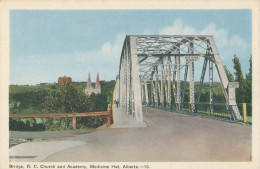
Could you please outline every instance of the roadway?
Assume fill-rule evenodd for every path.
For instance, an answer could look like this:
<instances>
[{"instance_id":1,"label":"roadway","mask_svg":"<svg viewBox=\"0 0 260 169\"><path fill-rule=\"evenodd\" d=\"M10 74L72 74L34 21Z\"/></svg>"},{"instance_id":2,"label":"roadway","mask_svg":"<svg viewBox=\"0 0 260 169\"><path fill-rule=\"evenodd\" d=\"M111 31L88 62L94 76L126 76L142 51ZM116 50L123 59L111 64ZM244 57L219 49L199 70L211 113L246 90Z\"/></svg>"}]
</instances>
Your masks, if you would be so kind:
<instances>
[{"instance_id":1,"label":"roadway","mask_svg":"<svg viewBox=\"0 0 260 169\"><path fill-rule=\"evenodd\" d=\"M87 132L77 132L77 134L64 135L58 139L62 141L78 142L79 146L75 146L49 155L44 161L53 162L119 162L123 161L132 162L144 162L146 161L155 162L212 161L250 161L252 150L252 133L252 129L250 125L246 125L221 121L217 120L192 116L148 108L144 108L144 117L147 127L142 128L138 127L134 128L109 128L103 127Z\"/></svg>"}]
</instances>

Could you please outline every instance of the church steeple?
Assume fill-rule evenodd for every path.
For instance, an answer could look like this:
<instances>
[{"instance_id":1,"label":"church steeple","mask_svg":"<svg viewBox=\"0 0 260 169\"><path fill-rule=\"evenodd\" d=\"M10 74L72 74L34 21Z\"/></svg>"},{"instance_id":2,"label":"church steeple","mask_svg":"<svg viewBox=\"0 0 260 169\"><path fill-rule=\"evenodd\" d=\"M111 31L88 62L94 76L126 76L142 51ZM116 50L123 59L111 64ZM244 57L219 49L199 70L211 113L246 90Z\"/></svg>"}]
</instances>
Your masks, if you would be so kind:
<instances>
[{"instance_id":1,"label":"church steeple","mask_svg":"<svg viewBox=\"0 0 260 169\"><path fill-rule=\"evenodd\" d=\"M99 77L99 73L97 73L97 76L95 88L96 89L92 88L91 76L89 71L88 83L87 81L87 87L84 89L85 93L90 95L91 93L100 94L101 92L101 85Z\"/></svg>"},{"instance_id":2,"label":"church steeple","mask_svg":"<svg viewBox=\"0 0 260 169\"><path fill-rule=\"evenodd\" d=\"M99 77L99 73L97 73L97 76L96 85L100 85Z\"/></svg>"},{"instance_id":3,"label":"church steeple","mask_svg":"<svg viewBox=\"0 0 260 169\"><path fill-rule=\"evenodd\" d=\"M97 94L98 93L101 93L101 87L99 77L99 73L97 73L96 85L95 89Z\"/></svg>"},{"instance_id":4,"label":"church steeple","mask_svg":"<svg viewBox=\"0 0 260 169\"><path fill-rule=\"evenodd\" d=\"M89 75L87 88L92 88L92 85L90 72L89 71Z\"/></svg>"}]
</instances>

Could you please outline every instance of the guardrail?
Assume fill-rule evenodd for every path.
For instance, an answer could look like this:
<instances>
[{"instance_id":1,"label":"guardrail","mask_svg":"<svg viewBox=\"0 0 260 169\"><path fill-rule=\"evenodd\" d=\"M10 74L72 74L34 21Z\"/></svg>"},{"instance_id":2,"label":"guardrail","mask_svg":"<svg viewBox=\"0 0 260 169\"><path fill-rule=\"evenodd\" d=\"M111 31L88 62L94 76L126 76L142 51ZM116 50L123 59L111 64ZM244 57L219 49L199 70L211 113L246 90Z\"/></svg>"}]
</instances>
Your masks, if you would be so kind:
<instances>
[{"instance_id":1,"label":"guardrail","mask_svg":"<svg viewBox=\"0 0 260 169\"><path fill-rule=\"evenodd\" d=\"M227 103L213 103L212 105L214 106L213 111L213 112L211 115L210 108L210 103L205 103L201 102L197 104L198 108L198 109L195 115L194 113L193 115L209 117L211 118L223 120L232 120L230 114L230 113L227 108ZM248 123L252 123L252 103L237 103L238 108L242 117L243 117L243 122ZM176 109L177 105L173 103L171 108L166 107L168 106L166 105L163 107L162 108L159 102L158 108L154 105L156 104L149 104L149 106L158 109L162 109L168 111L174 111L179 113L192 114L190 110L190 103L188 102L183 102L183 104L182 111L177 111Z\"/></svg>"},{"instance_id":2,"label":"guardrail","mask_svg":"<svg viewBox=\"0 0 260 169\"><path fill-rule=\"evenodd\" d=\"M93 112L79 113L61 114L38 114L32 115L34 114L26 115L10 115L9 118L30 118L30 127L34 126L33 125L33 119L36 118L57 118L61 117L68 118L72 117L72 121L73 129L76 129L76 118L79 117L96 116L108 116L107 119L107 126L110 127L112 123L111 124L112 118L112 108L110 104L108 107L108 111L106 112Z\"/></svg>"}]
</instances>

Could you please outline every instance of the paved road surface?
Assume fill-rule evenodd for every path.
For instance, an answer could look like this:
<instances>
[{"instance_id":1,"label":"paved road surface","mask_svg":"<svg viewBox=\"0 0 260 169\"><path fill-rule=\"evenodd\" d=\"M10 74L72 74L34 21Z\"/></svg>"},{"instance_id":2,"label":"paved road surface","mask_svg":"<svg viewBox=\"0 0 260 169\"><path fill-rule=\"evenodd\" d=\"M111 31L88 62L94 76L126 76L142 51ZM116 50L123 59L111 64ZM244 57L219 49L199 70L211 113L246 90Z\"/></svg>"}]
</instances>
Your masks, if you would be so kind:
<instances>
[{"instance_id":1,"label":"paved road surface","mask_svg":"<svg viewBox=\"0 0 260 169\"><path fill-rule=\"evenodd\" d=\"M73 148L56 154L48 158L46 161L53 162L97 162L115 162L126 161L131 162L135 161L142 162L149 161L153 162L154 161L158 162L162 161L166 162L187 161L250 161L251 149L251 126L198 117L150 109L149 108L144 110L144 117L148 127L144 128L103 128L95 130L90 133L81 134L71 137L63 138L67 140L82 141L87 142L87 145Z\"/></svg>"},{"instance_id":2,"label":"paved road surface","mask_svg":"<svg viewBox=\"0 0 260 169\"><path fill-rule=\"evenodd\" d=\"M17 146L12 147L11 151L9 153L9 161L12 162L39 162L44 161L51 155L55 154L55 153L64 151L74 147L79 147L87 144L87 142L81 141L68 141L64 140L62 141L53 141L35 142L31 142L23 143Z\"/></svg>"}]
</instances>

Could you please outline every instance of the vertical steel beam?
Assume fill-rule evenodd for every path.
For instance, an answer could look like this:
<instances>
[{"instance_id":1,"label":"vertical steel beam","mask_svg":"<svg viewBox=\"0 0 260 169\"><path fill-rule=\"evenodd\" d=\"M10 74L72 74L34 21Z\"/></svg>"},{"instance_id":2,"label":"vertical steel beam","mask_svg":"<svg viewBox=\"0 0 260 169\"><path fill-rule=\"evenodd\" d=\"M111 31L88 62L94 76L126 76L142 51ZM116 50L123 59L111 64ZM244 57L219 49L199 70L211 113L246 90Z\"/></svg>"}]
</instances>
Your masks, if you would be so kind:
<instances>
[{"instance_id":1,"label":"vertical steel beam","mask_svg":"<svg viewBox=\"0 0 260 169\"><path fill-rule=\"evenodd\" d=\"M176 82L176 55L174 58L175 62L173 70L174 70L173 74L172 83L172 88L174 96L174 100L176 107L176 111L178 107L177 104L177 97Z\"/></svg>"},{"instance_id":2,"label":"vertical steel beam","mask_svg":"<svg viewBox=\"0 0 260 169\"><path fill-rule=\"evenodd\" d=\"M144 84L145 82L144 86L145 85L144 87L145 91L145 103L147 107L149 104L148 91L147 85L147 81L145 78Z\"/></svg>"},{"instance_id":3,"label":"vertical steel beam","mask_svg":"<svg viewBox=\"0 0 260 169\"><path fill-rule=\"evenodd\" d=\"M180 112L181 106L180 108L181 100L181 80L180 76L181 77L180 62L180 56L176 56L175 60L176 70L176 81L177 85L176 96L177 110L179 110ZM177 49L177 52L180 53L180 51L181 50Z\"/></svg>"},{"instance_id":4,"label":"vertical steel beam","mask_svg":"<svg viewBox=\"0 0 260 169\"><path fill-rule=\"evenodd\" d=\"M123 100L124 106L124 110L127 114L127 99L128 95L127 90L127 57L128 56L124 55L124 102Z\"/></svg>"},{"instance_id":5,"label":"vertical steel beam","mask_svg":"<svg viewBox=\"0 0 260 169\"><path fill-rule=\"evenodd\" d=\"M207 67L208 59L205 58L204 61L201 75L200 82L200 86L198 95L197 100L197 102L195 106L195 113L197 113L200 100L200 98L202 90L204 84L204 80L205 74ZM207 49L206 54L209 54L210 48L209 44L207 44Z\"/></svg>"},{"instance_id":6,"label":"vertical steel beam","mask_svg":"<svg viewBox=\"0 0 260 169\"><path fill-rule=\"evenodd\" d=\"M154 97L153 91L154 92L154 83L153 83L153 79L150 81L150 103L149 104L150 106L153 106L153 97ZM152 77L153 78L153 77Z\"/></svg>"},{"instance_id":7,"label":"vertical steel beam","mask_svg":"<svg viewBox=\"0 0 260 169\"><path fill-rule=\"evenodd\" d=\"M118 90L119 88L119 95L118 93L119 97L119 104L118 102L119 107L121 107L122 97L122 81L121 77L122 71L120 67L119 74L119 78L118 76L119 81L119 85ZM120 64L121 66L121 63Z\"/></svg>"},{"instance_id":8,"label":"vertical steel beam","mask_svg":"<svg viewBox=\"0 0 260 169\"><path fill-rule=\"evenodd\" d=\"M164 80L164 90L165 100L164 104L165 102L165 109L167 105L168 108L168 80L166 80L168 79ZM166 75L165 78L167 78Z\"/></svg>"},{"instance_id":9,"label":"vertical steel beam","mask_svg":"<svg viewBox=\"0 0 260 169\"><path fill-rule=\"evenodd\" d=\"M129 72L129 81L130 79L129 84L129 109L128 107L129 113L127 114L131 114L129 115L133 114L134 111L133 106L133 87L132 72L132 66L131 55L129 47L130 47L130 43L131 42L127 41L127 45L126 45L128 60L129 60L128 62L128 66L130 71Z\"/></svg>"},{"instance_id":10,"label":"vertical steel beam","mask_svg":"<svg viewBox=\"0 0 260 169\"><path fill-rule=\"evenodd\" d=\"M168 109L171 109L171 96L172 98L171 93L171 87L172 79L171 81L172 77L172 71L171 62L171 58L170 56L166 59L168 59L167 62L167 75L168 79L166 80L168 80L167 97Z\"/></svg>"},{"instance_id":11,"label":"vertical steel beam","mask_svg":"<svg viewBox=\"0 0 260 169\"><path fill-rule=\"evenodd\" d=\"M157 77L155 76L154 88L153 93L154 91L154 97L155 107L158 108L158 95L157 82Z\"/></svg>"},{"instance_id":12,"label":"vertical steel beam","mask_svg":"<svg viewBox=\"0 0 260 169\"><path fill-rule=\"evenodd\" d=\"M130 42L131 56L132 68L131 66L132 74L132 85L133 89L134 103L134 110L137 123L138 122L143 122L143 114L141 100L141 94L140 84L139 71L139 65L137 56L136 41L136 37L130 36Z\"/></svg>"},{"instance_id":13,"label":"vertical steel beam","mask_svg":"<svg viewBox=\"0 0 260 169\"><path fill-rule=\"evenodd\" d=\"M195 96L194 92L195 94L194 85L194 62L192 61L190 62L189 63L189 73L190 89L190 99L191 113L194 113L195 109L195 101L194 96L195 98L194 94Z\"/></svg>"},{"instance_id":14,"label":"vertical steel beam","mask_svg":"<svg viewBox=\"0 0 260 169\"><path fill-rule=\"evenodd\" d=\"M158 84L157 82L158 92L158 105L159 103L161 107L162 102L161 104L161 79L160 81L161 77L162 76L158 75L158 82L157 80Z\"/></svg>"},{"instance_id":15,"label":"vertical steel beam","mask_svg":"<svg viewBox=\"0 0 260 169\"><path fill-rule=\"evenodd\" d=\"M186 62L185 70L184 79L184 86L182 94L181 102L181 106L180 111L183 111L183 107L185 96L186 91L187 81L188 68L189 62Z\"/></svg>"},{"instance_id":16,"label":"vertical steel beam","mask_svg":"<svg viewBox=\"0 0 260 169\"><path fill-rule=\"evenodd\" d=\"M146 100L145 95L145 87L144 82L141 86L142 100L142 105L145 105Z\"/></svg>"},{"instance_id":17,"label":"vertical steel beam","mask_svg":"<svg viewBox=\"0 0 260 169\"><path fill-rule=\"evenodd\" d=\"M159 91L158 86L158 68L156 65L156 69L155 82L155 91L154 89L155 93L155 97L156 107L157 109L159 105L159 100L158 95Z\"/></svg>"},{"instance_id":18,"label":"vertical steel beam","mask_svg":"<svg viewBox=\"0 0 260 169\"><path fill-rule=\"evenodd\" d=\"M203 86L205 74L207 66L207 64L208 60L206 59L204 59L204 61L201 75L200 82L200 86L198 95L197 100L196 106L195 109L195 113L197 113L198 107L200 100L200 98Z\"/></svg>"},{"instance_id":19,"label":"vertical steel beam","mask_svg":"<svg viewBox=\"0 0 260 169\"><path fill-rule=\"evenodd\" d=\"M130 77L131 69L130 65L131 61L130 58L131 58L128 52L129 49L127 48L130 46L126 45L125 55L126 59L126 108L127 114L129 114L130 116L131 112L130 104L131 100L130 96L131 84L131 75Z\"/></svg>"},{"instance_id":20,"label":"vertical steel beam","mask_svg":"<svg viewBox=\"0 0 260 169\"><path fill-rule=\"evenodd\" d=\"M120 104L120 106L123 110L123 108L124 102L123 104L124 100L124 94L125 96L124 87L124 74L123 76L124 72L124 56L122 56L121 63L121 68L120 79L121 83L120 88L121 99Z\"/></svg>"},{"instance_id":21,"label":"vertical steel beam","mask_svg":"<svg viewBox=\"0 0 260 169\"><path fill-rule=\"evenodd\" d=\"M120 106L126 113L126 60L125 51L126 49L124 48L123 50L123 54L121 58L121 62L120 77Z\"/></svg>"},{"instance_id":22,"label":"vertical steel beam","mask_svg":"<svg viewBox=\"0 0 260 169\"><path fill-rule=\"evenodd\" d=\"M140 86L141 90L141 98L142 106L144 103L144 93L143 95L144 91L143 85Z\"/></svg>"},{"instance_id":23,"label":"vertical steel beam","mask_svg":"<svg viewBox=\"0 0 260 169\"><path fill-rule=\"evenodd\" d=\"M159 73L157 68L157 76L158 74L157 78L158 76L157 81L158 95L158 104L162 105L161 104L161 75L160 77Z\"/></svg>"},{"instance_id":24,"label":"vertical steel beam","mask_svg":"<svg viewBox=\"0 0 260 169\"><path fill-rule=\"evenodd\" d=\"M131 101L131 111L132 109L131 114L134 118L135 116L135 104L134 95L134 91L132 90L134 90L132 87Z\"/></svg>"},{"instance_id":25,"label":"vertical steel beam","mask_svg":"<svg viewBox=\"0 0 260 169\"><path fill-rule=\"evenodd\" d=\"M190 89L190 103L191 113L193 114L195 111L195 95L194 80L194 63L195 59L194 58L189 62L188 67L189 65L189 73ZM193 42L190 42L189 46L189 50L188 52L189 54L193 54L194 52L194 47Z\"/></svg>"},{"instance_id":26,"label":"vertical steel beam","mask_svg":"<svg viewBox=\"0 0 260 169\"><path fill-rule=\"evenodd\" d=\"M213 109L213 96L214 92L213 88L214 90L213 77L213 64L210 60L209 65L209 77L210 91L210 115L213 116L214 116Z\"/></svg>"},{"instance_id":27,"label":"vertical steel beam","mask_svg":"<svg viewBox=\"0 0 260 169\"><path fill-rule=\"evenodd\" d=\"M164 69L163 60L162 60L160 65L161 71L161 79L160 77L161 84L160 82L161 87L160 96L161 108L164 108L164 92L165 94L164 85Z\"/></svg>"},{"instance_id":28,"label":"vertical steel beam","mask_svg":"<svg viewBox=\"0 0 260 169\"><path fill-rule=\"evenodd\" d=\"M123 95L122 92L123 94L122 90L123 82L122 77L123 69L122 71L123 67L122 60L123 60L123 56L121 56L120 63L119 78L119 106L122 108ZM123 49L124 51L124 48Z\"/></svg>"}]
</instances>

